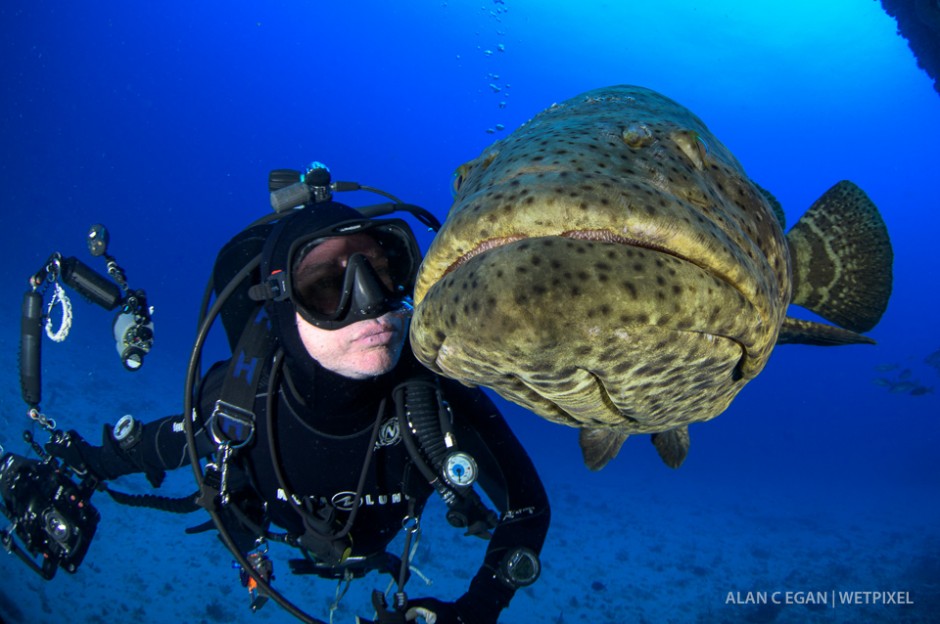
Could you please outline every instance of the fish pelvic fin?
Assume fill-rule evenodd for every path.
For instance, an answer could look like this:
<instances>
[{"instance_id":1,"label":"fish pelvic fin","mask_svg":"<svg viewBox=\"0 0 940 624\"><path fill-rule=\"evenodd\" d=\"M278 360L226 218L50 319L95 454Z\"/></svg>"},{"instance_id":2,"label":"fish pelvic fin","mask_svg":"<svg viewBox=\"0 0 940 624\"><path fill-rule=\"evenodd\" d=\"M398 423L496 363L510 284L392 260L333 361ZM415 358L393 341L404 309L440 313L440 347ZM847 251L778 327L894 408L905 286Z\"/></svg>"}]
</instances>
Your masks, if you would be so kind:
<instances>
[{"instance_id":1,"label":"fish pelvic fin","mask_svg":"<svg viewBox=\"0 0 940 624\"><path fill-rule=\"evenodd\" d=\"M628 435L615 429L603 428L580 428L579 441L585 464L591 471L597 471L605 467L619 452Z\"/></svg>"},{"instance_id":2,"label":"fish pelvic fin","mask_svg":"<svg viewBox=\"0 0 940 624\"><path fill-rule=\"evenodd\" d=\"M688 453L690 446L690 438L687 426L682 426L668 431L652 434L651 440L657 451L660 457L666 465L672 468L679 468L684 461Z\"/></svg>"},{"instance_id":3,"label":"fish pelvic fin","mask_svg":"<svg viewBox=\"0 0 940 624\"><path fill-rule=\"evenodd\" d=\"M793 261L793 290L792 303L806 308L841 327L854 332L867 332L878 323L886 309L892 288L893 251L885 224L875 205L861 189L850 181L841 181L824 193L797 222L787 235Z\"/></svg>"},{"instance_id":4,"label":"fish pelvic fin","mask_svg":"<svg viewBox=\"0 0 940 624\"><path fill-rule=\"evenodd\" d=\"M782 324L776 343L777 345L786 344L803 344L819 346L838 346L852 344L875 344L874 340L866 336L852 331L829 325L787 317Z\"/></svg>"}]
</instances>

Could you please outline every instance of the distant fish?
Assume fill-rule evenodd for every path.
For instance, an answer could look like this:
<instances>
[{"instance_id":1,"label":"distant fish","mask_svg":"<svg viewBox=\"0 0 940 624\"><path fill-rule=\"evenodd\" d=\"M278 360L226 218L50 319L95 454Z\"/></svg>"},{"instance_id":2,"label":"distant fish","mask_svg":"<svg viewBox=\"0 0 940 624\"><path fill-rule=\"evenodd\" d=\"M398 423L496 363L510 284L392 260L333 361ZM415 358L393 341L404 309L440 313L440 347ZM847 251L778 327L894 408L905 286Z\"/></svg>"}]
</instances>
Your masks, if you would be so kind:
<instances>
[{"instance_id":1,"label":"distant fish","mask_svg":"<svg viewBox=\"0 0 940 624\"><path fill-rule=\"evenodd\" d=\"M926 364L936 369L940 374L940 350L938 350L927 356L924 360Z\"/></svg>"},{"instance_id":2,"label":"distant fish","mask_svg":"<svg viewBox=\"0 0 940 624\"><path fill-rule=\"evenodd\" d=\"M878 372L887 372L898 369L900 365L896 363L890 363L888 364L883 364L875 366L874 370Z\"/></svg>"},{"instance_id":3,"label":"distant fish","mask_svg":"<svg viewBox=\"0 0 940 624\"><path fill-rule=\"evenodd\" d=\"M894 394L908 394L922 387L917 383L910 381L901 381L892 384L889 389L890 392Z\"/></svg>"},{"instance_id":4,"label":"distant fish","mask_svg":"<svg viewBox=\"0 0 940 624\"><path fill-rule=\"evenodd\" d=\"M908 394L912 396L921 396L933 393L935 389L931 386L925 386L918 381L912 378L912 374L909 369L905 369L896 379L891 379L883 377L873 378L872 383L877 386L884 387L892 394Z\"/></svg>"}]
</instances>

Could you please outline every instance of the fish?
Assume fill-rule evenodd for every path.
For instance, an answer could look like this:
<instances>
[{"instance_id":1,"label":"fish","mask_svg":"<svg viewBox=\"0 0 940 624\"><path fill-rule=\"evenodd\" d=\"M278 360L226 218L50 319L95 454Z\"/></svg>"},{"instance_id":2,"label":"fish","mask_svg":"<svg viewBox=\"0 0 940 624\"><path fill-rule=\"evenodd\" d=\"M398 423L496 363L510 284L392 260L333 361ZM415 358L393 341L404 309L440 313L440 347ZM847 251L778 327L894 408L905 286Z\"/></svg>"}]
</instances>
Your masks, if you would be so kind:
<instances>
[{"instance_id":1,"label":"fish","mask_svg":"<svg viewBox=\"0 0 940 624\"><path fill-rule=\"evenodd\" d=\"M641 86L619 85L588 91L548 108L456 170L453 203L418 270L410 335L414 353L430 370L472 386L482 386L552 422L577 428L585 465L599 471L618 454L628 435L649 434L664 463L677 469L685 460L690 444L688 425L709 420L724 412L738 392L762 371L776 345L797 343L826 346L875 343L863 334L875 327L886 310L892 287L893 252L885 223L871 199L853 182L842 180L823 194L785 235L785 216L779 201L749 178L736 158L690 110L665 96ZM791 303L809 310L830 323L787 316Z\"/></svg>"},{"instance_id":2,"label":"fish","mask_svg":"<svg viewBox=\"0 0 940 624\"><path fill-rule=\"evenodd\" d=\"M932 367L936 369L940 374L940 350L938 350L925 357L924 361L927 365Z\"/></svg>"},{"instance_id":3,"label":"fish","mask_svg":"<svg viewBox=\"0 0 940 624\"><path fill-rule=\"evenodd\" d=\"M894 394L911 394L918 390L921 386L917 383L912 381L900 381L891 385L889 391ZM924 394L922 391L918 394Z\"/></svg>"}]
</instances>

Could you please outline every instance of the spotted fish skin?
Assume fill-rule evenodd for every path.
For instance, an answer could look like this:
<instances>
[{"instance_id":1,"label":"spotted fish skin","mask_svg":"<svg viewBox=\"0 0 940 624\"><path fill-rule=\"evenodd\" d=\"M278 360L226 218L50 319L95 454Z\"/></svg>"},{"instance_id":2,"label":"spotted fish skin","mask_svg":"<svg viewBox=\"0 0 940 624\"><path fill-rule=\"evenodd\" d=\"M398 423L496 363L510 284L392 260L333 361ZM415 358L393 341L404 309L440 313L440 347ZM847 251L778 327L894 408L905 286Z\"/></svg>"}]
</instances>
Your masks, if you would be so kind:
<instances>
[{"instance_id":1,"label":"spotted fish skin","mask_svg":"<svg viewBox=\"0 0 940 624\"><path fill-rule=\"evenodd\" d=\"M892 251L884 224L872 202L851 182L837 183L786 236L782 212L773 197L748 178L739 162L690 110L642 86L616 86L588 92L547 109L458 170L455 201L418 274L411 338L416 356L431 369L468 384L485 386L551 421L582 429L581 444L587 466L598 470L614 457L629 434L649 433L665 462L675 467L681 464L689 447L687 425L715 418L764 367L777 341L832 345L873 341L855 332L871 330L884 312L891 289ZM804 305L842 327L787 318L790 303Z\"/></svg>"}]
</instances>

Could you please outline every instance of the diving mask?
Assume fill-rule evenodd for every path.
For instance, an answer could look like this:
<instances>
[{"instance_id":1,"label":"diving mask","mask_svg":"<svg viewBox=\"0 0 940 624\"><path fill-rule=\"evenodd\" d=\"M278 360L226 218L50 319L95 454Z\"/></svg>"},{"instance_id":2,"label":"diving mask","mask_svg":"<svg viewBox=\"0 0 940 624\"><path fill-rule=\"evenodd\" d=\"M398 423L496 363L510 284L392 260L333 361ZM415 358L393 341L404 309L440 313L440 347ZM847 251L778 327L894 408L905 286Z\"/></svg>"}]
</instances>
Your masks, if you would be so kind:
<instances>
[{"instance_id":1,"label":"diving mask","mask_svg":"<svg viewBox=\"0 0 940 624\"><path fill-rule=\"evenodd\" d=\"M361 320L376 318L390 311L411 308L410 299L420 258L420 251L406 223L395 220L382 221L360 221L343 223L301 238L294 242L289 253L289 271L285 271L285 292L302 318L313 325L323 329L338 329Z\"/></svg>"}]
</instances>

